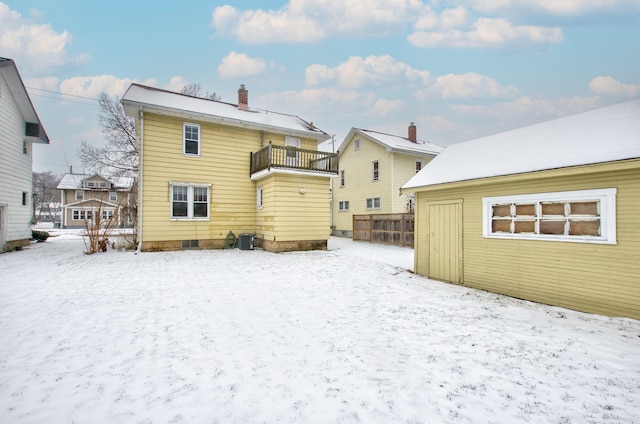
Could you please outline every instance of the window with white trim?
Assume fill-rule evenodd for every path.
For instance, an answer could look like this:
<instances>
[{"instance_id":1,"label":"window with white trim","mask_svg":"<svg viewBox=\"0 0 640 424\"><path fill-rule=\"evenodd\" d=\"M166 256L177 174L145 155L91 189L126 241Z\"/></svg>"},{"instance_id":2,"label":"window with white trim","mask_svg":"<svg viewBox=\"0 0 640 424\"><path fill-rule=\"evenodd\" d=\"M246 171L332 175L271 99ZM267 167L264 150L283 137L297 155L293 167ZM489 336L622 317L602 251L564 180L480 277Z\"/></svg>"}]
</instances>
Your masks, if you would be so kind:
<instances>
[{"instance_id":1,"label":"window with white trim","mask_svg":"<svg viewBox=\"0 0 640 424\"><path fill-rule=\"evenodd\" d=\"M376 198L367 198L366 201L366 209L379 209L381 206L381 202L379 197L374 197Z\"/></svg>"},{"instance_id":2,"label":"window with white trim","mask_svg":"<svg viewBox=\"0 0 640 424\"><path fill-rule=\"evenodd\" d=\"M358 151L360 148L360 139L356 139L355 141L354 139L354 151Z\"/></svg>"},{"instance_id":3,"label":"window with white trim","mask_svg":"<svg viewBox=\"0 0 640 424\"><path fill-rule=\"evenodd\" d=\"M340 170L340 187L345 187L346 180L345 175L345 170L343 169L344 170Z\"/></svg>"},{"instance_id":4,"label":"window with white trim","mask_svg":"<svg viewBox=\"0 0 640 424\"><path fill-rule=\"evenodd\" d=\"M78 200L84 200L84 191L80 190L76 190L75 193L75 199Z\"/></svg>"},{"instance_id":5,"label":"window with white trim","mask_svg":"<svg viewBox=\"0 0 640 424\"><path fill-rule=\"evenodd\" d=\"M112 210L102 210L101 213L101 217L103 221L111 220L112 219L114 215L114 211Z\"/></svg>"},{"instance_id":6,"label":"window with white trim","mask_svg":"<svg viewBox=\"0 0 640 424\"><path fill-rule=\"evenodd\" d=\"M349 209L349 202L348 200L346 201L339 201L339 211L348 211Z\"/></svg>"},{"instance_id":7,"label":"window with white trim","mask_svg":"<svg viewBox=\"0 0 640 424\"><path fill-rule=\"evenodd\" d=\"M259 209L263 207L263 188L261 187L257 187L256 195L257 203L257 208L259 208Z\"/></svg>"},{"instance_id":8,"label":"window with white trim","mask_svg":"<svg viewBox=\"0 0 640 424\"><path fill-rule=\"evenodd\" d=\"M74 209L73 211L72 209L72 219L75 220L84 220L86 216L85 213L85 211L83 210Z\"/></svg>"},{"instance_id":9,"label":"window with white trim","mask_svg":"<svg viewBox=\"0 0 640 424\"><path fill-rule=\"evenodd\" d=\"M379 179L379 161L377 160L373 160L372 163L372 181L378 181Z\"/></svg>"},{"instance_id":10,"label":"window with white trim","mask_svg":"<svg viewBox=\"0 0 640 424\"><path fill-rule=\"evenodd\" d=\"M558 192L524 195L483 198L483 233L484 237L535 239L616 244L616 189L604 189Z\"/></svg>"},{"instance_id":11,"label":"window with white trim","mask_svg":"<svg viewBox=\"0 0 640 424\"><path fill-rule=\"evenodd\" d=\"M416 159L415 162L415 173L418 174L416 173L420 172L424 165L424 161L419 159Z\"/></svg>"},{"instance_id":12,"label":"window with white trim","mask_svg":"<svg viewBox=\"0 0 640 424\"><path fill-rule=\"evenodd\" d=\"M187 123L183 123L183 154L188 155L200 155L200 125L196 124Z\"/></svg>"},{"instance_id":13,"label":"window with white trim","mask_svg":"<svg viewBox=\"0 0 640 424\"><path fill-rule=\"evenodd\" d=\"M94 181L85 181L84 186L90 188L95 188L96 186L96 182Z\"/></svg>"},{"instance_id":14,"label":"window with white trim","mask_svg":"<svg viewBox=\"0 0 640 424\"><path fill-rule=\"evenodd\" d=\"M171 199L171 219L196 220L205 220L209 219L209 211L210 185L187 183L171 183L170 187Z\"/></svg>"},{"instance_id":15,"label":"window with white trim","mask_svg":"<svg viewBox=\"0 0 640 424\"><path fill-rule=\"evenodd\" d=\"M99 182L99 187L102 188L108 188L108 183L106 182Z\"/></svg>"},{"instance_id":16,"label":"window with white trim","mask_svg":"<svg viewBox=\"0 0 640 424\"><path fill-rule=\"evenodd\" d=\"M109 200L112 202L116 202L117 200L117 192L112 191L110 192L109 193Z\"/></svg>"}]
</instances>

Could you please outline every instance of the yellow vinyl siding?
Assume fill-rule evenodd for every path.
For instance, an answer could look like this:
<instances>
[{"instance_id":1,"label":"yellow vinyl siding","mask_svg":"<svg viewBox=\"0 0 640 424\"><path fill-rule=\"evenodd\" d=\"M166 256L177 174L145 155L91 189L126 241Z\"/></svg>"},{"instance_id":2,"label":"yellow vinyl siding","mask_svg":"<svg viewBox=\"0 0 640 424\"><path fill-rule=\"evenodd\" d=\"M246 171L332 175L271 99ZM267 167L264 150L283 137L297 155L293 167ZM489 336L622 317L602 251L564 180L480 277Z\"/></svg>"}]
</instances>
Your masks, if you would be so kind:
<instances>
[{"instance_id":1,"label":"yellow vinyl siding","mask_svg":"<svg viewBox=\"0 0 640 424\"><path fill-rule=\"evenodd\" d=\"M420 274L429 275L428 241L426 231L427 203L455 199L464 199L463 210L463 284L534 301L595 313L626 316L639 319L640 313L640 207L640 161L635 160L636 167L618 164L601 165L540 172L533 174L457 184L451 190L444 184L441 189L431 188L417 193L419 208L416 224L415 269ZM482 238L482 198L486 197L595 189L617 188L616 208L617 245L539 240L499 239Z\"/></svg>"},{"instance_id":2,"label":"yellow vinyl siding","mask_svg":"<svg viewBox=\"0 0 640 424\"><path fill-rule=\"evenodd\" d=\"M249 153L260 148L259 132L169 117L145 114L143 197L142 201L143 225L142 231L143 241L157 241L199 239L223 239L230 229L235 232L253 232L255 224L255 184L249 179ZM210 184L210 219L206 221L171 221L169 182L178 182ZM183 155L183 141L182 134L183 122L200 123L200 156Z\"/></svg>"},{"instance_id":3,"label":"yellow vinyl siding","mask_svg":"<svg viewBox=\"0 0 640 424\"><path fill-rule=\"evenodd\" d=\"M266 240L279 242L288 241L315 240L327 240L330 235L330 224L328 180L324 177L302 176L298 174L273 173L255 184L263 187L263 208L257 212L257 236L262 237ZM302 188L305 193L300 193Z\"/></svg>"},{"instance_id":4,"label":"yellow vinyl siding","mask_svg":"<svg viewBox=\"0 0 640 424\"><path fill-rule=\"evenodd\" d=\"M415 164L416 160L422 160L424 166L433 159L429 157L424 157L395 153L393 156L393 172L392 176L393 180L391 190L391 202L392 200L391 210L387 213L404 213L408 212L407 208L408 200L408 195L404 194L400 195L400 188L416 174L415 169Z\"/></svg>"}]
</instances>

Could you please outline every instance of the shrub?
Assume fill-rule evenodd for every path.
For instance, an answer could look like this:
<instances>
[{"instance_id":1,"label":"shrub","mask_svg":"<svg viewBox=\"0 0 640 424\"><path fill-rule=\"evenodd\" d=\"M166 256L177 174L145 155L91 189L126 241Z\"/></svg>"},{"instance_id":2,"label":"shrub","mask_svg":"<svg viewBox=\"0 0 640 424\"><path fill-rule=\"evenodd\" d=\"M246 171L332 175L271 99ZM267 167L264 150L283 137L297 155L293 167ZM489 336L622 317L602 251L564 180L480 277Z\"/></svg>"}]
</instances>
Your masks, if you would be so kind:
<instances>
[{"instance_id":1,"label":"shrub","mask_svg":"<svg viewBox=\"0 0 640 424\"><path fill-rule=\"evenodd\" d=\"M49 236L49 232L42 231L32 230L32 239L36 241L37 242L43 242L47 240Z\"/></svg>"}]
</instances>

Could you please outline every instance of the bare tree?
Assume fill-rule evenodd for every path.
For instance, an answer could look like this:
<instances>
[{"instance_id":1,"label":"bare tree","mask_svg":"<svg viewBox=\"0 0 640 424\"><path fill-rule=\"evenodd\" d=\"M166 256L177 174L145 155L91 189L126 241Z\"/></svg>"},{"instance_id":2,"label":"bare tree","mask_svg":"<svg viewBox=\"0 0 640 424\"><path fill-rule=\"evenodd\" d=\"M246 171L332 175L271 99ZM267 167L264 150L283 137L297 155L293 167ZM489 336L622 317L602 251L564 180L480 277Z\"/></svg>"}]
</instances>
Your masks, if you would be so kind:
<instances>
[{"instance_id":1,"label":"bare tree","mask_svg":"<svg viewBox=\"0 0 640 424\"><path fill-rule=\"evenodd\" d=\"M34 211L35 223L44 219L50 221L55 221L59 219L61 208L61 196L60 191L56 188L60 181L60 177L51 171L33 172L33 188L32 192L34 195Z\"/></svg>"},{"instance_id":2,"label":"bare tree","mask_svg":"<svg viewBox=\"0 0 640 424\"><path fill-rule=\"evenodd\" d=\"M204 95L201 94L202 89L199 83L190 83L185 85L179 93L184 94L194 97L204 98L216 101L220 101L220 96L214 92L208 92Z\"/></svg>"},{"instance_id":3,"label":"bare tree","mask_svg":"<svg viewBox=\"0 0 640 424\"><path fill-rule=\"evenodd\" d=\"M104 175L121 176L125 175L130 176L137 174L138 164L138 149L135 128L135 120L125 115L120 99L116 97L112 98L105 93L101 93L99 100L99 106L100 110L99 121L103 134L106 139L106 145L97 147L90 145L87 141L83 141L79 150L78 155L85 168Z\"/></svg>"}]
</instances>

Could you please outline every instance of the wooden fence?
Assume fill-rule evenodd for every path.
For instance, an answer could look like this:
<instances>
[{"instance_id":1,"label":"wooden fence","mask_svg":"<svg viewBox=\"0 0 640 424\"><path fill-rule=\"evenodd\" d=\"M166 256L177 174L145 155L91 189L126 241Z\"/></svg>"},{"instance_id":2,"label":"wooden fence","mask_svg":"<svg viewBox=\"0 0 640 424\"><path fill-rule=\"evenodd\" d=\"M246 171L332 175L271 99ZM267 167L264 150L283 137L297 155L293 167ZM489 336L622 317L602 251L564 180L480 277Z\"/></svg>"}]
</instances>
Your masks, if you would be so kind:
<instances>
[{"instance_id":1,"label":"wooden fence","mask_svg":"<svg viewBox=\"0 0 640 424\"><path fill-rule=\"evenodd\" d=\"M374 243L391 244L402 246L414 246L414 213L399 213L397 214L381 214L353 215L353 223L352 240L367 241Z\"/></svg>"}]
</instances>

